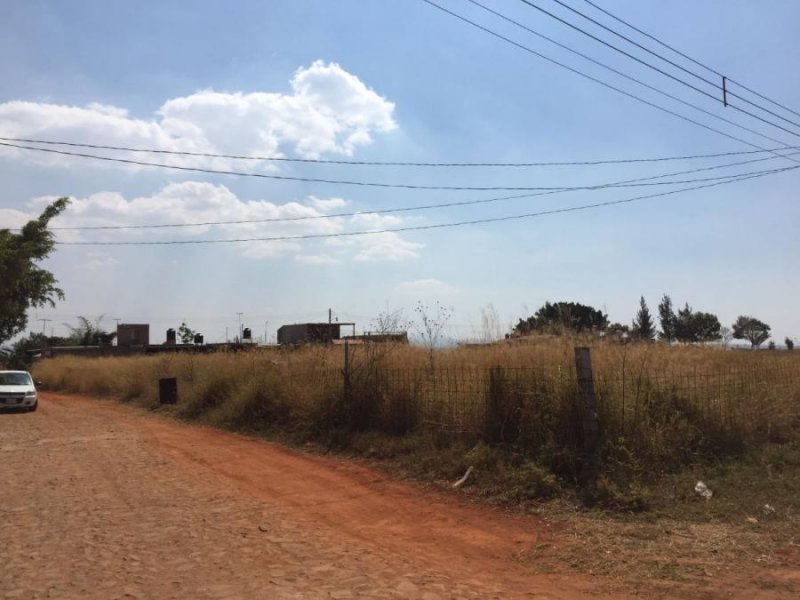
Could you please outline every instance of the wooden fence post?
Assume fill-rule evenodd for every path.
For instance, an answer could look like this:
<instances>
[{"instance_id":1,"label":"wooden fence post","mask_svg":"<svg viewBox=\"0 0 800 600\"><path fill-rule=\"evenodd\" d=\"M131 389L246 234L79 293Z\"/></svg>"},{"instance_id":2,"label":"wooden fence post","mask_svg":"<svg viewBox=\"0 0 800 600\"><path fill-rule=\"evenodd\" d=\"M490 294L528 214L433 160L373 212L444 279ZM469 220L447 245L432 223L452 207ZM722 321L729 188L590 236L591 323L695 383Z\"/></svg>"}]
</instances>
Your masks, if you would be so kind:
<instances>
[{"instance_id":1,"label":"wooden fence post","mask_svg":"<svg viewBox=\"0 0 800 600\"><path fill-rule=\"evenodd\" d=\"M594 454L598 447L600 436L600 425L597 410L597 401L593 381L593 375L590 350L588 347L575 347L575 358L577 381L584 401L583 426L583 440L584 450L589 454Z\"/></svg>"},{"instance_id":2,"label":"wooden fence post","mask_svg":"<svg viewBox=\"0 0 800 600\"><path fill-rule=\"evenodd\" d=\"M344 340L344 367L342 371L343 376L344 398L345 402L349 403L351 396L350 364L349 359L349 351L348 340Z\"/></svg>"}]
</instances>

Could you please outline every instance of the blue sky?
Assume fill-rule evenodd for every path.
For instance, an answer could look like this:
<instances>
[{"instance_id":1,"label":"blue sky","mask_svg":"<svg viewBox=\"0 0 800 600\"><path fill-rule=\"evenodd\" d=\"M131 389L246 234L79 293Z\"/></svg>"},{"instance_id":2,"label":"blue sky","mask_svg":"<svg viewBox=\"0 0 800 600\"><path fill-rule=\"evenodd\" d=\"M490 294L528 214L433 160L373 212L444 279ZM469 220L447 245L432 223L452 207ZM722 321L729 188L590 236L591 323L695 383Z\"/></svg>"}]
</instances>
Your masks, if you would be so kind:
<instances>
[{"instance_id":1,"label":"blue sky","mask_svg":"<svg viewBox=\"0 0 800 600\"><path fill-rule=\"evenodd\" d=\"M374 161L487 162L576 161L746 151L754 148L655 110L545 62L418 1L124 2L120 1L48 2L0 2L0 136L218 153ZM504 329L548 300L573 300L606 309L612 320L629 323L643 294L653 310L665 291L676 304L716 313L727 326L740 314L751 314L771 324L775 340L800 336L797 223L796 174L792 171L744 182L604 208L471 226L327 240L172 246L60 246L47 263L68 295L55 309L31 313L32 330L46 317L57 334L78 315L152 324L154 341L183 318L213 342L236 330L239 312L259 337L283 323L327 319L327 310L365 330L380 311L403 309L410 319L417 301L453 307L448 334L460 338L482 336L481 309L493 304ZM505 192L384 189L216 175L99 162L0 148L0 226L14 227L39 212L49 198L70 194L76 202L53 226L133 225L314 216L357 211L359 216L240 226L124 231L62 231L61 242L215 239L334 233L426 225L513 215L627 198L681 187L616 188L387 215L371 211L490 198ZM665 3L600 0L603 7L748 86L800 112L800 84L795 76L800 8L796 2L678 1ZM105 152L110 156L286 176L445 186L511 187L584 186L711 166L771 154L676 162L585 167L450 169L252 163ZM466 0L440 0L444 6L554 58L675 111L763 147L795 145L797 136L728 109L586 38L516 0L499 0L486 5L617 69L779 141L780 145L654 94L501 21ZM792 166L793 161L779 159L676 178L685 179ZM543 7L591 29L551 0L536 0ZM582 0L569 0L574 7L622 29ZM771 106L792 121L800 117Z\"/></svg>"}]
</instances>

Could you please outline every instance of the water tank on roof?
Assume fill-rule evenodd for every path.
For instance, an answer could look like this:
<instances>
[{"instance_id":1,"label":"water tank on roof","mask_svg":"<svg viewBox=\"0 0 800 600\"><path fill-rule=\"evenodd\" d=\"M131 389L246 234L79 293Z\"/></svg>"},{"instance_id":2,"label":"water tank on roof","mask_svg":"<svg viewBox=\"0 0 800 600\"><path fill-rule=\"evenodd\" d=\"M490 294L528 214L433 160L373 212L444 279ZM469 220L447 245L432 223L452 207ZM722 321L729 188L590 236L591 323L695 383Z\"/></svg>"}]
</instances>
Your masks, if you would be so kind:
<instances>
[{"instance_id":1,"label":"water tank on roof","mask_svg":"<svg viewBox=\"0 0 800 600\"><path fill-rule=\"evenodd\" d=\"M204 337L201 333L196 333L194 336L194 344L197 345L203 345L204 341Z\"/></svg>"},{"instance_id":2,"label":"water tank on roof","mask_svg":"<svg viewBox=\"0 0 800 600\"><path fill-rule=\"evenodd\" d=\"M252 340L252 333L250 328L244 328L243 331L243 340Z\"/></svg>"},{"instance_id":3,"label":"water tank on roof","mask_svg":"<svg viewBox=\"0 0 800 600\"><path fill-rule=\"evenodd\" d=\"M166 343L169 344L175 344L176 342L176 330L173 328L169 328L166 333Z\"/></svg>"}]
</instances>

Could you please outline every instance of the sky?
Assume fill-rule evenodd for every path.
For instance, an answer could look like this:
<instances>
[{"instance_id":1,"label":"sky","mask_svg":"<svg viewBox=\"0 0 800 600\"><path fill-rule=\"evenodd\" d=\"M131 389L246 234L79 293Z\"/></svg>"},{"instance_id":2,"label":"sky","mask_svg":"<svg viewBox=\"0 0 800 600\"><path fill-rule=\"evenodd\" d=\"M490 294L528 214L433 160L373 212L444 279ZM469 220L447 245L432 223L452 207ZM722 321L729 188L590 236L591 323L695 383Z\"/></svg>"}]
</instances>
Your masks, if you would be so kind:
<instances>
[{"instance_id":1,"label":"sky","mask_svg":"<svg viewBox=\"0 0 800 600\"><path fill-rule=\"evenodd\" d=\"M164 331L185 321L212 343L234 336L240 323L271 342L281 324L337 318L367 332L380 314L400 310L413 322L419 302L433 316L441 304L448 311L447 334L452 339L475 339L504 332L548 301L575 301L603 309L612 321L631 323L643 295L653 312L666 292L677 305L715 313L727 327L742 313L770 323L775 341L800 337L797 172L798 161L767 152L673 161L534 167L426 167L253 160L118 151L27 143L22 145L180 167L185 170L130 164L0 146L0 228L19 227L59 196L71 196L71 206L51 227L145 226L247 221L251 223L128 229L57 229L57 248L43 265L54 273L67 297L54 308L31 310L29 329L64 335L80 314L112 330L115 321L151 324L151 342L161 342ZM0 137L209 154L333 161L456 163L584 162L747 152L798 145L800 117L731 83L731 106L724 107L716 87L641 50L550 0L532 2L673 76L664 75L582 34L519 0L487 0L485 6L525 26L527 31L467 0L434 1L520 45L502 40L420 0L392 2L286 0L211 2L91 0L0 0ZM800 81L796 76L800 3L729 0L654 2L596 0L597 5L752 90L800 113ZM719 76L673 53L580 0L564 2L715 84ZM752 163L646 181L691 183L588 189L599 185L756 160ZM523 46L695 122L690 122L553 64L519 46ZM532 34L531 29L651 87L642 86ZM723 182L723 176L773 170L757 178L678 193L679 189ZM582 188L523 198L493 199L563 187ZM257 238L262 241L153 244ZM195 168L251 174L244 176L186 170ZM451 227L426 227L481 220L488 222ZM652 87L695 106L705 113L656 92ZM675 194L621 202L670 191Z\"/></svg>"}]
</instances>

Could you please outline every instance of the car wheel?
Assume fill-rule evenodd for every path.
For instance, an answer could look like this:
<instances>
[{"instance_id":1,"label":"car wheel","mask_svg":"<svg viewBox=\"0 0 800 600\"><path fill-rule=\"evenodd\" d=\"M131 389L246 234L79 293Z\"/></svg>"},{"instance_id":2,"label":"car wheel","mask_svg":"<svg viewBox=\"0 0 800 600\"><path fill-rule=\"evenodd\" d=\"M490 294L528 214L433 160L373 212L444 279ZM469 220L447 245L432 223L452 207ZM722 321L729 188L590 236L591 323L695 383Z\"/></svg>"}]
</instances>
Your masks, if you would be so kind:
<instances>
[{"instance_id":1,"label":"car wheel","mask_svg":"<svg viewBox=\"0 0 800 600\"><path fill-rule=\"evenodd\" d=\"M37 410L38 406L38 400L34 405L28 408L28 412L33 412Z\"/></svg>"}]
</instances>

